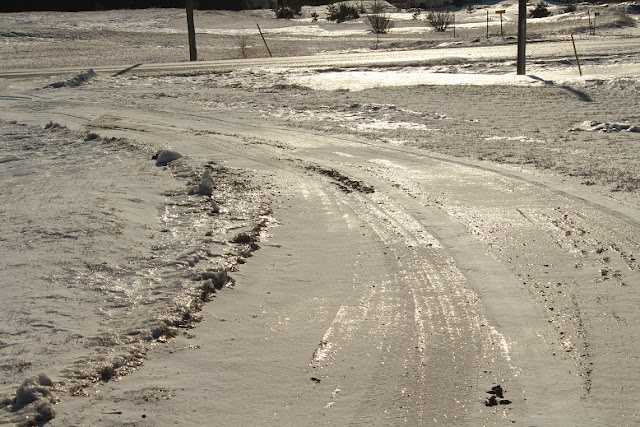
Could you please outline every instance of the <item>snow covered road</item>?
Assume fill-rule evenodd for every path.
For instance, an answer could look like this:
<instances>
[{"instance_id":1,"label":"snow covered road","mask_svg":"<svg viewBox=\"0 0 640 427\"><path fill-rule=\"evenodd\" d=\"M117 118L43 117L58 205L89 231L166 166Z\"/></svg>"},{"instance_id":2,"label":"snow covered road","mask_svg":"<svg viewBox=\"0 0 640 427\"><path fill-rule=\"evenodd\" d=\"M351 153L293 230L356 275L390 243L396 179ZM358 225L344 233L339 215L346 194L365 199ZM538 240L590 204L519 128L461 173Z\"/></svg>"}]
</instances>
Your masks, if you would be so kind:
<instances>
[{"instance_id":1,"label":"snow covered road","mask_svg":"<svg viewBox=\"0 0 640 427\"><path fill-rule=\"evenodd\" d=\"M523 83L499 81L514 47L332 55L321 57L145 65L116 76L121 66L96 67L97 74L72 75L77 69L2 71L0 100L1 260L0 366L6 374L0 384L1 422L27 422L35 416L54 425L307 425L322 424L569 425L637 424L640 269L637 260L640 244L637 72L566 79L560 44L540 44L536 74ZM592 44L594 64L609 66L621 58L607 55L613 42L633 58L638 44L597 40ZM183 158L159 168L150 156L163 149L177 150ZM350 73L377 73L377 84L355 88L348 83ZM455 85L451 75L487 76L480 86ZM394 87L408 66L427 80ZM334 72L345 87L306 84ZM213 174L213 194L201 194L198 185ZM430 72L448 77L445 86L428 80Z\"/></svg>"},{"instance_id":2,"label":"snow covered road","mask_svg":"<svg viewBox=\"0 0 640 427\"><path fill-rule=\"evenodd\" d=\"M241 171L269 195L277 225L261 243L263 247L236 275L236 289L226 290L202 312L205 321L190 333L152 350L142 369L118 381L84 388L89 398L63 397L53 423L109 424L114 416L122 422L169 423L206 423L214 413L231 424L294 424L323 420L332 425L349 420L355 423L503 423L510 420L544 424L597 423L616 417L621 422L632 420L635 391L634 362L624 347L638 341L634 301L637 283L638 211L629 205L606 198L570 180L520 168L437 154L372 138L274 125L272 116L258 117L248 102L228 110L230 98L213 108L189 97L183 85L164 85L161 93L134 76L119 90L113 78L97 78L84 86L28 92L4 98L4 117L34 124L48 121L110 137L123 137L156 147L169 147L182 153L193 166L210 162ZM503 386L508 404L484 406L488 389ZM225 94L209 88L209 101ZM124 403L123 394L137 397Z\"/></svg>"}]
</instances>

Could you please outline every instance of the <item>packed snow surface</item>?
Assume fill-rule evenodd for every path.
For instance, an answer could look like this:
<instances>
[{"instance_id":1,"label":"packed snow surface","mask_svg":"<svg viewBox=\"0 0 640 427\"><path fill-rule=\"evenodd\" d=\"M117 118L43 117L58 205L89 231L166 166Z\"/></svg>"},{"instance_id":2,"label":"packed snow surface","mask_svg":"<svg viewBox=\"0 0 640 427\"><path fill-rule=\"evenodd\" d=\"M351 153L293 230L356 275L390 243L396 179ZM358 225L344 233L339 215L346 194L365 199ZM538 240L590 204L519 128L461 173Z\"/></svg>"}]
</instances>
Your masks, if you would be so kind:
<instances>
[{"instance_id":1,"label":"packed snow surface","mask_svg":"<svg viewBox=\"0 0 640 427\"><path fill-rule=\"evenodd\" d=\"M0 63L0 245L0 423L106 424L138 422L149 414L157 424L210 422L212 408L230 423L300 424L315 421L364 423L373 412L381 423L456 419L468 424L563 424L566 420L635 422L637 316L638 250L638 150L640 67L637 27L623 27L613 11L601 6L603 33L593 37L584 32L585 10L532 22L527 76L515 75L514 4L501 3L457 11L458 33L435 34L414 11L386 11L398 26L378 39L362 19L341 25L324 21L324 9L304 9L304 16L290 21L274 20L270 11L196 13L200 61L188 64L183 10L110 11L97 13L26 13L1 15ZM497 412L481 403L496 382L509 384L515 404ZM584 74L580 77L569 36L574 29ZM505 8L505 38L500 37L494 8ZM270 234L274 225L283 225L277 239ZM256 22L264 30L265 42L256 35ZM321 12L319 22L312 22L311 11ZM276 57L267 59L265 41ZM491 36L485 37L487 11ZM244 52L238 40L248 37Z\"/></svg>"}]
</instances>

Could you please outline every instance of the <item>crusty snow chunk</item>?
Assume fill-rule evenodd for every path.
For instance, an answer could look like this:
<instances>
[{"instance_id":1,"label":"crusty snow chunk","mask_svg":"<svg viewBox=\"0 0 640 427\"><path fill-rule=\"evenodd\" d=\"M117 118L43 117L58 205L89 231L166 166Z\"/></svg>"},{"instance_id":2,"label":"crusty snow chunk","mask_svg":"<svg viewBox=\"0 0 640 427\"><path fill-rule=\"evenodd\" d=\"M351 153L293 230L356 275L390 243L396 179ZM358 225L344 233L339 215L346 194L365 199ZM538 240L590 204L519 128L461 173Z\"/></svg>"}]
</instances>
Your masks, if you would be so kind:
<instances>
[{"instance_id":1,"label":"crusty snow chunk","mask_svg":"<svg viewBox=\"0 0 640 427\"><path fill-rule=\"evenodd\" d=\"M159 152L157 156L156 162L156 166L165 166L169 163L178 159L182 157L183 156L179 153L175 151L169 150L164 150L160 152Z\"/></svg>"},{"instance_id":2,"label":"crusty snow chunk","mask_svg":"<svg viewBox=\"0 0 640 427\"><path fill-rule=\"evenodd\" d=\"M18 410L29 404L41 399L50 398L53 384L49 377L44 374L43 374L26 379L18 389L13 404L13 411Z\"/></svg>"},{"instance_id":3,"label":"crusty snow chunk","mask_svg":"<svg viewBox=\"0 0 640 427\"><path fill-rule=\"evenodd\" d=\"M213 178L209 170L206 170L203 175L200 182L198 190L198 194L206 196L210 196L213 194L214 186Z\"/></svg>"},{"instance_id":4,"label":"crusty snow chunk","mask_svg":"<svg viewBox=\"0 0 640 427\"><path fill-rule=\"evenodd\" d=\"M212 196L215 186L213 178L211 174L210 170L207 169L203 174L200 181L199 185L190 187L188 191L188 195L194 195L196 194L209 197Z\"/></svg>"}]
</instances>

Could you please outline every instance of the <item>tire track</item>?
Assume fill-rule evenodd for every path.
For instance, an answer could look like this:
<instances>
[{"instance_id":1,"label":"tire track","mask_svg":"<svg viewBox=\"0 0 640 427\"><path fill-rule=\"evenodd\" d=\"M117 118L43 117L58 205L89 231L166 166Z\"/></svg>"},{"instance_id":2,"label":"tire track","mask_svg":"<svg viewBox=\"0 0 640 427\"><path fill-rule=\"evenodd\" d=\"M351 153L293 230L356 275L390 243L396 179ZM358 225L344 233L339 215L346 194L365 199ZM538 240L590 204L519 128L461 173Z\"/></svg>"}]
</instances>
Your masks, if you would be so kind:
<instances>
[{"instance_id":1,"label":"tire track","mask_svg":"<svg viewBox=\"0 0 640 427\"><path fill-rule=\"evenodd\" d=\"M356 335L373 334L377 349L377 363L381 368L374 370L358 415L352 421L352 425L407 422L418 424L436 422L468 422L469 414L476 414L481 406L479 383L481 367L492 361L493 366L508 366L508 356L500 346L487 346L493 341L489 335L498 333L486 327L487 321L483 316L478 297L469 289L463 275L435 238L425 239L426 230L417 228L417 220L409 221L406 215L398 215L400 209L389 201L381 202L378 195L351 194L347 206L374 231L388 252L386 269L392 277L391 281L376 284L376 291L366 297L372 300L365 310L359 311L350 320L344 307L338 312L319 349L320 355L328 347L334 349L338 345L328 345L326 339L329 335L334 342L341 342L340 351L349 352L349 341L355 336L347 330L353 320L369 317L377 319L378 328L361 331ZM371 408L380 408L374 416Z\"/></svg>"}]
</instances>

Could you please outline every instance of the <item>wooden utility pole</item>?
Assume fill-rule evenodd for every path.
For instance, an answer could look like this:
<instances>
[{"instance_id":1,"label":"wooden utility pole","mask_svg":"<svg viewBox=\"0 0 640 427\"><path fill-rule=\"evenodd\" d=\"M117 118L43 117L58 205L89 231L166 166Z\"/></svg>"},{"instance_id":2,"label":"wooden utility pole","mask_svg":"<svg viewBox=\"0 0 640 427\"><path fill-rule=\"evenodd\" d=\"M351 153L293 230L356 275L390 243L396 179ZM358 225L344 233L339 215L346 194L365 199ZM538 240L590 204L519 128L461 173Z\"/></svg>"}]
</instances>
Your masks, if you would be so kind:
<instances>
[{"instance_id":1,"label":"wooden utility pole","mask_svg":"<svg viewBox=\"0 0 640 427\"><path fill-rule=\"evenodd\" d=\"M571 38L573 46L575 56L577 63L578 68L580 76L582 76L581 66L580 63L576 47L574 37L572 32L571 34Z\"/></svg>"},{"instance_id":2,"label":"wooden utility pole","mask_svg":"<svg viewBox=\"0 0 640 427\"><path fill-rule=\"evenodd\" d=\"M257 27L260 34L267 50L271 58L273 56L270 50L263 33L262 32L260 27L258 23L256 22Z\"/></svg>"},{"instance_id":3,"label":"wooden utility pole","mask_svg":"<svg viewBox=\"0 0 640 427\"><path fill-rule=\"evenodd\" d=\"M190 61L197 61L197 55L195 34L195 30L193 14L193 0L186 0L187 25L188 25L189 48L190 54Z\"/></svg>"},{"instance_id":4,"label":"wooden utility pole","mask_svg":"<svg viewBox=\"0 0 640 427\"><path fill-rule=\"evenodd\" d=\"M519 0L518 19L518 26L517 49L517 75L525 75L525 61L526 39L526 28L527 6L527 0Z\"/></svg>"}]
</instances>

